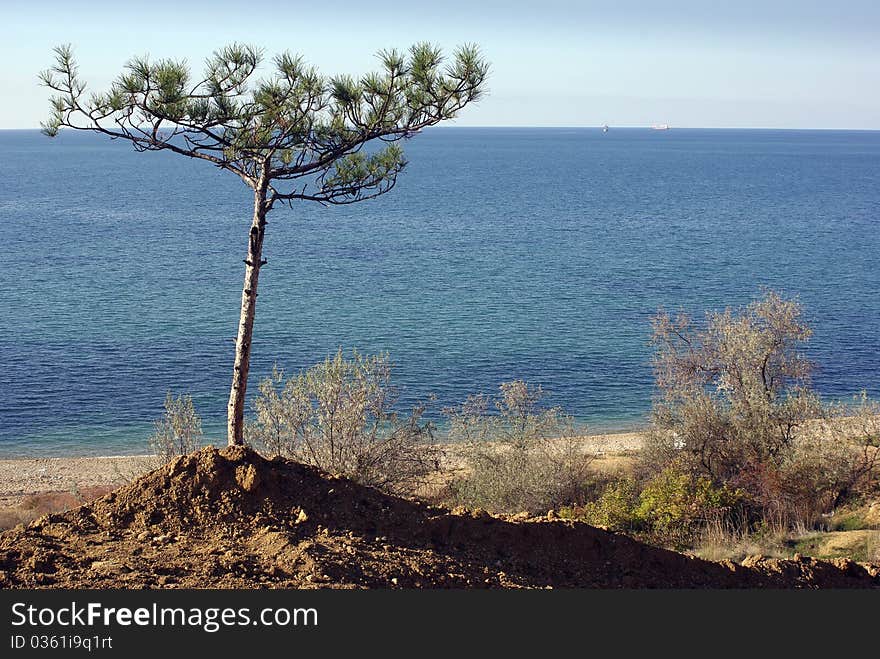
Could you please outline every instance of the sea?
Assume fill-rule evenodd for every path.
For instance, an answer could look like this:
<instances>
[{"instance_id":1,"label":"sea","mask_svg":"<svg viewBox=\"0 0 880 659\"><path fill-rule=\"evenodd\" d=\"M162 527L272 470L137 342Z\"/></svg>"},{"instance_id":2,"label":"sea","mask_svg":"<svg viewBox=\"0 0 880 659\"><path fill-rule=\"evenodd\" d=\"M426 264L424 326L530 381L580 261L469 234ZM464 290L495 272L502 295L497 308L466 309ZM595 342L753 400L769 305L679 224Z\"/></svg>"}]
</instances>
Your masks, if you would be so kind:
<instances>
[{"instance_id":1,"label":"sea","mask_svg":"<svg viewBox=\"0 0 880 659\"><path fill-rule=\"evenodd\" d=\"M520 378L547 391L547 404L558 405L594 432L644 428L652 402L650 319L661 308L694 314L746 304L768 287L799 298L815 333L804 350L816 362L815 386L827 400L845 400L862 390L880 396L880 132L838 131L609 128L488 128L436 127L405 142L409 163L392 192L372 201L334 208L303 202L273 210L269 218L255 329L250 394L275 365L292 374L340 350L390 354L402 409L425 400L442 433L442 409L477 393L493 394L502 382ZM206 164L166 153L136 153L127 144L87 134L64 134L52 141L36 131L4 130L0 140L0 457L141 454L168 392L191 394L210 440L222 443L253 196L235 176Z\"/></svg>"}]
</instances>

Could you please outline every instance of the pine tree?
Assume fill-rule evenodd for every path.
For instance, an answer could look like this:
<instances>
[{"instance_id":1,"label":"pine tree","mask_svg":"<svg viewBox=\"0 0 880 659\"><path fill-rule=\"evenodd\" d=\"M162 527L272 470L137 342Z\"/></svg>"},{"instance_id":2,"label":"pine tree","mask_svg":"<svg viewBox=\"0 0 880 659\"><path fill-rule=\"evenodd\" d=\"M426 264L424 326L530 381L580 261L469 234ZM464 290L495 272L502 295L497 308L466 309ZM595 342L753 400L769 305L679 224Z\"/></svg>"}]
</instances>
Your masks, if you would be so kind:
<instances>
[{"instance_id":1,"label":"pine tree","mask_svg":"<svg viewBox=\"0 0 880 659\"><path fill-rule=\"evenodd\" d=\"M462 108L482 95L489 68L476 46L461 46L448 62L439 48L422 42L405 52L380 51L381 70L356 79L350 76L324 77L298 57L284 52L273 59L273 73L268 78L254 79L263 58L260 49L237 43L219 50L208 60L204 76L197 80L184 61L132 58L106 93L88 93L69 45L55 48L55 65L40 75L42 84L53 90L51 118L42 126L45 135L56 136L62 128L94 132L130 142L137 151L167 151L207 162L235 174L253 190L253 213L248 232L244 282L228 412L228 443L243 444L243 419L260 269L267 262L262 256L267 214L277 205L301 200L329 204L351 204L391 191L406 162L399 143L422 129L454 117Z\"/></svg>"}]
</instances>

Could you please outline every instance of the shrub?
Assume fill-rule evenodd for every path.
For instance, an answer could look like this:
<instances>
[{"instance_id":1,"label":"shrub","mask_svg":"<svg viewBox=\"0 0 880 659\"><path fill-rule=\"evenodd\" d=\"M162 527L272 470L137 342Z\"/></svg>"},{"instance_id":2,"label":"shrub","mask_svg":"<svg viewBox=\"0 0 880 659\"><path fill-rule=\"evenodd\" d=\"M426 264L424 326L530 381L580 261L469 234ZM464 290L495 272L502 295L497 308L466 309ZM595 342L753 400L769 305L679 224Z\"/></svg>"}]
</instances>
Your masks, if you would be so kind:
<instances>
[{"instance_id":1,"label":"shrub","mask_svg":"<svg viewBox=\"0 0 880 659\"><path fill-rule=\"evenodd\" d=\"M637 512L639 501L639 488L635 480L631 478L621 478L608 484L598 498L573 511L571 516L596 526L600 526L613 531L634 532L641 530L641 521L638 517Z\"/></svg>"},{"instance_id":2,"label":"shrub","mask_svg":"<svg viewBox=\"0 0 880 659\"><path fill-rule=\"evenodd\" d=\"M246 427L246 440L271 455L285 455L332 473L345 475L359 482L396 494L412 494L440 469L441 450L433 443L432 424L421 422L425 407L417 407L405 416L393 410L398 395L391 383L392 366L387 355L365 356L354 350L351 359L346 359L340 349L336 355L313 367L285 380L282 371L273 368L273 374L260 382L258 396L254 402L255 418Z\"/></svg>"},{"instance_id":3,"label":"shrub","mask_svg":"<svg viewBox=\"0 0 880 659\"><path fill-rule=\"evenodd\" d=\"M679 547L688 544L710 523L733 519L735 511L745 505L745 496L743 492L733 490L726 485L716 486L706 475L697 475L673 463L648 483L639 495L634 517L658 542Z\"/></svg>"},{"instance_id":4,"label":"shrub","mask_svg":"<svg viewBox=\"0 0 880 659\"><path fill-rule=\"evenodd\" d=\"M775 476L777 506L772 512L781 523L800 522L808 526L818 525L824 516L850 500L868 492L877 486L880 468L880 406L863 393L850 404L839 404L828 407L824 417L816 422L813 427L796 438ZM769 506L774 500L767 500Z\"/></svg>"},{"instance_id":5,"label":"shrub","mask_svg":"<svg viewBox=\"0 0 880 659\"><path fill-rule=\"evenodd\" d=\"M654 318L655 375L658 394L653 411L654 430L644 456L643 471L656 473L675 462L719 485L745 492L764 520L775 526L814 525L826 514L855 494L876 485L880 463L880 406L863 395L849 405L824 406L810 387L811 363L798 351L811 334L799 304L771 292L740 310L708 314L704 329L698 329L685 314L674 318L662 312Z\"/></svg>"},{"instance_id":6,"label":"shrub","mask_svg":"<svg viewBox=\"0 0 880 659\"><path fill-rule=\"evenodd\" d=\"M742 493L725 486L715 486L708 477L692 473L674 462L643 484L631 477L619 478L609 483L598 498L577 509L570 511L569 516L610 530L629 533L660 544L682 547L694 540L711 524L728 524L739 517L746 503Z\"/></svg>"},{"instance_id":7,"label":"shrub","mask_svg":"<svg viewBox=\"0 0 880 659\"><path fill-rule=\"evenodd\" d=\"M821 462L833 468L825 470L830 492L834 495L832 507L842 504L852 494L876 489L880 480L880 403L867 398L867 393L863 391L848 404L839 404L829 407L818 433L814 435L825 439L823 446L825 457Z\"/></svg>"},{"instance_id":8,"label":"shrub","mask_svg":"<svg viewBox=\"0 0 880 659\"><path fill-rule=\"evenodd\" d=\"M803 311L800 304L770 292L742 310L708 314L705 329L697 329L690 318L684 314L674 318L661 311L653 320L654 368L658 394L653 411L654 426L660 431L654 435L653 459L662 462L685 459L690 467L718 482L725 482L740 475L744 467L752 465L782 464L799 428L821 414L821 404L809 386L813 366L798 350L812 334L802 318Z\"/></svg>"},{"instance_id":9,"label":"shrub","mask_svg":"<svg viewBox=\"0 0 880 659\"><path fill-rule=\"evenodd\" d=\"M450 495L455 503L502 512L527 512L535 514L566 505L583 503L589 480L588 467L593 457L584 453L575 435L573 420L557 407L546 407L541 403L546 396L540 387L532 387L520 380L500 384L498 396L471 396L462 405L443 410L450 422L449 439L464 443L464 455L470 472L450 485Z\"/></svg>"},{"instance_id":10,"label":"shrub","mask_svg":"<svg viewBox=\"0 0 880 659\"><path fill-rule=\"evenodd\" d=\"M654 319L654 367L658 395L653 410L654 430L644 456L644 472L658 472L675 462L721 486L743 491L765 520L777 526L812 525L859 490L877 482L880 407L864 395L852 405L825 406L811 388L810 377L813 366L799 351L812 334L799 304L771 292L740 310L708 314L704 329L696 328L690 318L682 314L674 319L661 311Z\"/></svg>"},{"instance_id":11,"label":"shrub","mask_svg":"<svg viewBox=\"0 0 880 659\"><path fill-rule=\"evenodd\" d=\"M155 420L155 431L148 439L148 446L159 462L164 464L176 456L185 455L199 449L203 438L201 419L195 410L191 396L187 395L174 396L168 391L164 405L165 411L162 418Z\"/></svg>"}]
</instances>

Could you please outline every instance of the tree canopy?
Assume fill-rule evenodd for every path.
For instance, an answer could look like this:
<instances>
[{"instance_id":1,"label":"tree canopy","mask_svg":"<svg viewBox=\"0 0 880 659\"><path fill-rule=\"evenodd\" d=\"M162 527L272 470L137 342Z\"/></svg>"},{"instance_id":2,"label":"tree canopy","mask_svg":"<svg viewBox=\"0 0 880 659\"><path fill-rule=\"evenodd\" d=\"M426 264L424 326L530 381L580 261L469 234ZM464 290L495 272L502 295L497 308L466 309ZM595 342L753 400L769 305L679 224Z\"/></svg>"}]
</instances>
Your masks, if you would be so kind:
<instances>
[{"instance_id":1,"label":"tree canopy","mask_svg":"<svg viewBox=\"0 0 880 659\"><path fill-rule=\"evenodd\" d=\"M264 179L268 185L267 204L298 199L337 204L352 203L384 193L393 186L406 161L396 142L442 120L453 118L460 109L481 96L489 67L474 44L458 48L448 63L439 47L420 42L404 53L397 50L379 51L381 70L356 79L348 74L325 78L299 56L284 52L272 60L273 70L270 76L253 80L264 58L261 49L237 43L220 49L207 60L204 74L196 79L185 61L136 57L127 62L125 69L104 93L91 93L81 78L70 45L55 48L55 65L40 74L42 83L53 90L51 117L42 126L46 135L55 136L62 127L100 132L112 138L128 139L140 151L168 150L211 163L236 174L253 189ZM373 140L383 141L383 147L368 152L362 147Z\"/></svg>"}]
</instances>

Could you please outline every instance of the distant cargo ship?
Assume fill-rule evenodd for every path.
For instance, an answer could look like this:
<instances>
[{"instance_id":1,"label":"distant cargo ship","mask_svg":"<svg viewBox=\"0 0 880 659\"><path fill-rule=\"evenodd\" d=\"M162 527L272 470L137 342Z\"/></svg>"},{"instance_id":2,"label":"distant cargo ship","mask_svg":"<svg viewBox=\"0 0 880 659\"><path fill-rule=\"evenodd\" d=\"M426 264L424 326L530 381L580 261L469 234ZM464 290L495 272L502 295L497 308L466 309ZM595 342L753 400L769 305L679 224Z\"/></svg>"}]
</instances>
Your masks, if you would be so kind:
<instances>
[{"instance_id":1,"label":"distant cargo ship","mask_svg":"<svg viewBox=\"0 0 880 659\"><path fill-rule=\"evenodd\" d=\"M667 130L670 128L668 124L655 124L650 127L654 130Z\"/></svg>"}]
</instances>

